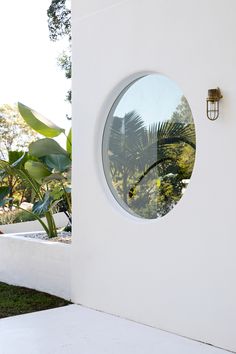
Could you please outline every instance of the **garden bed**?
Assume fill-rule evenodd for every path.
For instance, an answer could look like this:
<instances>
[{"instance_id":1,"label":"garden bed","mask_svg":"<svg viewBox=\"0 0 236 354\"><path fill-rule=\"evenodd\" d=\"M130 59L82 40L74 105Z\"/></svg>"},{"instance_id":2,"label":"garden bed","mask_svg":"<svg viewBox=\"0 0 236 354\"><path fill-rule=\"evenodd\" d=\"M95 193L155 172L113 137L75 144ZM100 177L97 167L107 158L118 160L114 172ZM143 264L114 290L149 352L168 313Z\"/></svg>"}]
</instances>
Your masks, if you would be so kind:
<instances>
[{"instance_id":1,"label":"garden bed","mask_svg":"<svg viewBox=\"0 0 236 354\"><path fill-rule=\"evenodd\" d=\"M56 237L49 238L47 234L43 231L33 231L31 232L24 232L8 234L9 236L22 237L26 238L27 239L32 239L48 241L56 242L60 242L70 244L71 242L71 232L59 231L58 232L58 236ZM1 238L1 234L0 236Z\"/></svg>"},{"instance_id":2,"label":"garden bed","mask_svg":"<svg viewBox=\"0 0 236 354\"><path fill-rule=\"evenodd\" d=\"M25 237L19 234L5 234L0 236L0 281L7 283L26 287L38 290L70 300L71 296L70 291L70 271L71 245L65 243L48 240L42 240L34 238Z\"/></svg>"}]
</instances>

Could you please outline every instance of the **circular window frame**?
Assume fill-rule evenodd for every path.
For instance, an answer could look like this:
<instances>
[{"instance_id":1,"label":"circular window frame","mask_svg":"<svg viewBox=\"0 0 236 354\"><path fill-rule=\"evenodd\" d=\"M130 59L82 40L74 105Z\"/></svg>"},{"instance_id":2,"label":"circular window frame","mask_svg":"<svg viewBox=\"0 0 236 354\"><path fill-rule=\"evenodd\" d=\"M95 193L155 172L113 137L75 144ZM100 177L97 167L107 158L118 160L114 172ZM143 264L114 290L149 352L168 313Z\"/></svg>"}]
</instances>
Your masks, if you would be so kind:
<instances>
[{"instance_id":1,"label":"circular window frame","mask_svg":"<svg viewBox=\"0 0 236 354\"><path fill-rule=\"evenodd\" d=\"M174 82L180 89L186 99L190 109L192 116L194 125L195 139L196 141L196 123L193 117L192 109L187 99L178 83L167 75L159 72L153 71L145 71L141 72L137 72L123 79L110 93L106 100L104 109L105 115L105 119L103 115L103 121L101 137L101 165L103 180L103 185L105 185L106 193L115 210L127 217L131 218L135 221L148 223L155 222L159 221L168 216L172 214L173 210L175 210L177 205L180 204L183 197L186 192L182 195L175 205L168 212L161 216L158 216L154 218L147 218L138 214L126 204L124 200L120 197L117 191L114 187L112 183L112 178L109 172L109 168L110 162L107 153L107 149L109 141L109 126L111 122L109 118L113 115L122 98L130 88L132 86L138 81L147 76L154 75L160 75L165 77ZM192 171L187 188L188 191L189 185L192 178L195 167L196 159L196 147ZM104 145L104 141L106 142Z\"/></svg>"}]
</instances>

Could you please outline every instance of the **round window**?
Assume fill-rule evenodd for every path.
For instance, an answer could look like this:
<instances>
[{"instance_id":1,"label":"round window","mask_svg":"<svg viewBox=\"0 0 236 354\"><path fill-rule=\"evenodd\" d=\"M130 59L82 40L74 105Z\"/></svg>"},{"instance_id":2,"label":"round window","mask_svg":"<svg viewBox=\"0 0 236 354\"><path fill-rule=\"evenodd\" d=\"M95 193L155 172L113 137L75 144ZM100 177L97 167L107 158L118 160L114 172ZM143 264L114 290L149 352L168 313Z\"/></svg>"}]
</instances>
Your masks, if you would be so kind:
<instances>
[{"instance_id":1,"label":"round window","mask_svg":"<svg viewBox=\"0 0 236 354\"><path fill-rule=\"evenodd\" d=\"M112 194L121 206L130 213L141 218L152 219L164 216L176 205L183 195L188 185L193 169L195 158L195 129L192 114L187 100L178 86L167 77L159 74L150 74L137 79L125 88L116 100L108 116L103 135L103 164L106 178Z\"/></svg>"}]
</instances>

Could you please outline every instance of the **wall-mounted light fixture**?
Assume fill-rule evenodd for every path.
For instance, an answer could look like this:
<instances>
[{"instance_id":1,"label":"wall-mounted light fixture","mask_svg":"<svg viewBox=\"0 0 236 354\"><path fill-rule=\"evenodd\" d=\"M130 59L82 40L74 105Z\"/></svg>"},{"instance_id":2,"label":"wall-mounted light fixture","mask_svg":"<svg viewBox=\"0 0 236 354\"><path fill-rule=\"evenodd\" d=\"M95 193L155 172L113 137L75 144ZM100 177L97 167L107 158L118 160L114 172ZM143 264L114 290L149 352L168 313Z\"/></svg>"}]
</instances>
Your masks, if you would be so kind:
<instances>
[{"instance_id":1,"label":"wall-mounted light fixture","mask_svg":"<svg viewBox=\"0 0 236 354\"><path fill-rule=\"evenodd\" d=\"M210 120L214 121L215 120L219 117L219 102L222 97L223 97L219 88L215 88L217 89L210 89L208 90L207 105L207 116Z\"/></svg>"}]
</instances>

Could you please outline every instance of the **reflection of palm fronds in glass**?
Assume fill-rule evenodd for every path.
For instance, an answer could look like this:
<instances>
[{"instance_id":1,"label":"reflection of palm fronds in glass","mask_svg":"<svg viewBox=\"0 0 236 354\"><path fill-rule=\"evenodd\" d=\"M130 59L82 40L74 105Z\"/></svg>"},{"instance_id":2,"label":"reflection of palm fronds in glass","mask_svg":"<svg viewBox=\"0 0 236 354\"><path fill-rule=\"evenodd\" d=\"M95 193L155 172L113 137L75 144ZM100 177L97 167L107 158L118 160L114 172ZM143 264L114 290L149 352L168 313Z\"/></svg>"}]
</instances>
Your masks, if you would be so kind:
<instances>
[{"instance_id":1,"label":"reflection of palm fronds in glass","mask_svg":"<svg viewBox=\"0 0 236 354\"><path fill-rule=\"evenodd\" d=\"M148 218L157 217L157 209L163 208L158 213L164 215L170 207L171 203L175 203L181 196L181 181L183 177L188 178L183 171L185 167L184 162L186 158L181 160L182 155L187 153L186 146L189 146L195 153L195 131L193 123L182 123L170 120L157 124L153 124L146 129L143 119L135 112L133 111L128 113L122 118L114 117L110 131L109 149L108 153L110 162L110 167L113 184L118 193L124 202L131 207L138 215L148 217L147 207L151 210ZM191 163L193 167L194 154L192 154ZM169 203L169 207L165 206Z\"/></svg>"}]
</instances>

